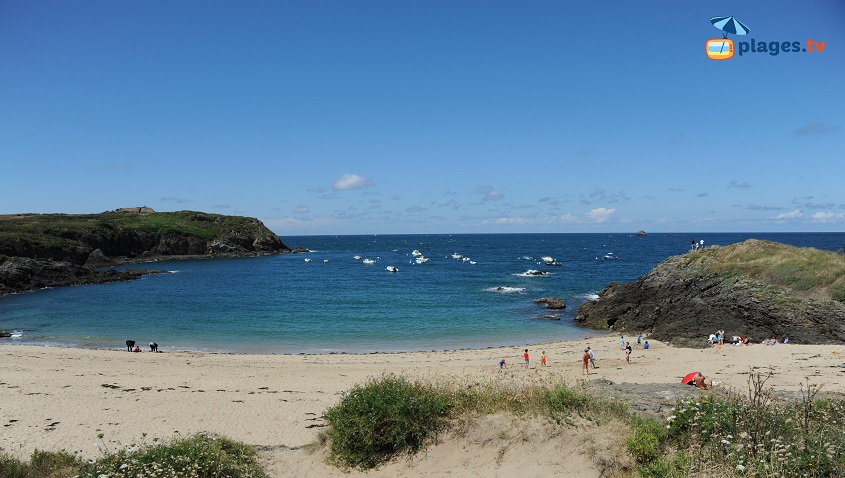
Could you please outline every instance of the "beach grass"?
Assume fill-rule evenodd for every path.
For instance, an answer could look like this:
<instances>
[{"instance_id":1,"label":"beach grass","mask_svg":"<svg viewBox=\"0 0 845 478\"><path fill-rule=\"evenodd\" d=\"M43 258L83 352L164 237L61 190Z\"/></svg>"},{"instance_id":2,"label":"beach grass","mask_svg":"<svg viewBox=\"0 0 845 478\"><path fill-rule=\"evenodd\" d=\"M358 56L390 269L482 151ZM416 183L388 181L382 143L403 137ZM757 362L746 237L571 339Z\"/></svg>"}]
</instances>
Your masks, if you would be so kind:
<instances>
[{"instance_id":1,"label":"beach grass","mask_svg":"<svg viewBox=\"0 0 845 478\"><path fill-rule=\"evenodd\" d=\"M201 433L190 437L176 438L166 443L131 445L112 453L106 453L101 459L88 462L66 452L51 452L35 451L27 462L8 455L0 455L0 478L84 478L119 477L182 478L224 477L229 478L265 478L266 474L258 463L256 450L252 447L217 435Z\"/></svg>"},{"instance_id":2,"label":"beach grass","mask_svg":"<svg viewBox=\"0 0 845 478\"><path fill-rule=\"evenodd\" d=\"M825 300L845 301L845 254L810 248L795 247L762 240L749 240L742 243L721 247L706 248L690 255L700 261L705 268L730 277L743 276L769 285L766 290L767 295L781 295L786 291L798 297ZM782 297L779 299L789 301L790 297Z\"/></svg>"}]
</instances>

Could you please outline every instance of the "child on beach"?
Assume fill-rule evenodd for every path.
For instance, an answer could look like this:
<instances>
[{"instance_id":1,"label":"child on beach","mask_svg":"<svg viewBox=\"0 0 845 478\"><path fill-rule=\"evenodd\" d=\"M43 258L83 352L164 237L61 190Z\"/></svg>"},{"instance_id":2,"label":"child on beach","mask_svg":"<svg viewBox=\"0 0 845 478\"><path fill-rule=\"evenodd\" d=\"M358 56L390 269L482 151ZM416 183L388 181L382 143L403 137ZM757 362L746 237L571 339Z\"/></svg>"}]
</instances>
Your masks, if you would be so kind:
<instances>
[{"instance_id":1,"label":"child on beach","mask_svg":"<svg viewBox=\"0 0 845 478\"><path fill-rule=\"evenodd\" d=\"M630 357L632 350L632 348L630 344L626 343L625 349L626 353L626 363L630 363Z\"/></svg>"},{"instance_id":2,"label":"child on beach","mask_svg":"<svg viewBox=\"0 0 845 478\"><path fill-rule=\"evenodd\" d=\"M542 351L541 356L541 365L545 368L547 364L546 359L546 355L545 351Z\"/></svg>"},{"instance_id":3,"label":"child on beach","mask_svg":"<svg viewBox=\"0 0 845 478\"><path fill-rule=\"evenodd\" d=\"M619 339L620 345L620 346L623 350L625 347L625 343L624 336L620 336L620 341Z\"/></svg>"},{"instance_id":4,"label":"child on beach","mask_svg":"<svg viewBox=\"0 0 845 478\"><path fill-rule=\"evenodd\" d=\"M499 368L501 369L506 368L506 362L505 358L502 358L499 362Z\"/></svg>"},{"instance_id":5,"label":"child on beach","mask_svg":"<svg viewBox=\"0 0 845 478\"><path fill-rule=\"evenodd\" d=\"M524 360L524 365L527 370L529 367L529 358L528 349L525 349L524 352L523 356Z\"/></svg>"}]
</instances>

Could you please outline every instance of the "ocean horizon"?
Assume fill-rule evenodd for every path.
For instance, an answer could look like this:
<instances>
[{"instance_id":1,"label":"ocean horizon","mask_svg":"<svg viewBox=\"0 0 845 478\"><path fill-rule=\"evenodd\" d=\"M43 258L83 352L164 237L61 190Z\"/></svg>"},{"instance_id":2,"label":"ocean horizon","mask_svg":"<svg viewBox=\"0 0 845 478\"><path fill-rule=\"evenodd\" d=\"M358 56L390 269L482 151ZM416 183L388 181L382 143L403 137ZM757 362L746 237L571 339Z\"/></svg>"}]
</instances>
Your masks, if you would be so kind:
<instances>
[{"instance_id":1,"label":"ocean horizon","mask_svg":"<svg viewBox=\"0 0 845 478\"><path fill-rule=\"evenodd\" d=\"M425 351L529 345L554 341L584 339L604 332L575 326L573 319L581 302L592 300L608 283L634 280L668 257L688 252L692 241L704 241L704 246L727 245L753 238L834 251L845 247L845 233L652 233L642 236L634 234L539 233L535 234L441 234L325 236L282 236L288 247L305 247L312 252L232 259L175 260L128 265L132 268L162 269L168 273L148 275L136 281L47 289L0 297L0 330L14 334L0 343L125 350L125 340L134 340L145 351L149 342L157 342L161 351L183 350L219 353L321 354ZM564 311L548 310L534 300L555 296L567 302ZM387 272L388 265L399 271Z\"/></svg>"}]
</instances>

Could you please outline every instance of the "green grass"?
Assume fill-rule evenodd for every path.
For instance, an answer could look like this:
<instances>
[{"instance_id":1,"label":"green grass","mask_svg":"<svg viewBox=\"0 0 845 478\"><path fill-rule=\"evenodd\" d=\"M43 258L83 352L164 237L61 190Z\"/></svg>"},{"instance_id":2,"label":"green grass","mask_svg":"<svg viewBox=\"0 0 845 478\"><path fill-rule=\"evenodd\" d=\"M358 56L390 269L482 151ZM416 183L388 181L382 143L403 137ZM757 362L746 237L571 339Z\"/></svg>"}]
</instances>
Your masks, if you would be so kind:
<instances>
[{"instance_id":1,"label":"green grass","mask_svg":"<svg viewBox=\"0 0 845 478\"><path fill-rule=\"evenodd\" d=\"M750 281L765 285L760 292L768 295L778 295L778 301L796 302L793 295L806 298L811 297L826 300L844 301L845 297L845 254L810 248L802 248L761 240L749 240L728 246L707 248L699 252L688 254L689 259L699 266L702 271L714 272L726 278L742 277ZM784 298L781 294L789 295Z\"/></svg>"},{"instance_id":2,"label":"green grass","mask_svg":"<svg viewBox=\"0 0 845 478\"><path fill-rule=\"evenodd\" d=\"M125 249L127 243L154 243L164 234L173 234L196 237L207 241L231 233L261 238L276 236L257 219L238 216L229 216L191 211L163 212L140 214L114 211L96 214L34 214L0 215L0 253L30 257L64 257L87 256L87 252L107 245Z\"/></svg>"},{"instance_id":3,"label":"green grass","mask_svg":"<svg viewBox=\"0 0 845 478\"><path fill-rule=\"evenodd\" d=\"M190 437L175 439L167 443L128 447L118 452L109 454L93 462L85 462L65 452L58 453L35 451L27 463L7 455L0 455L0 478L99 478L103 476L114 477L199 478L263 478L267 476L258 464L255 448L212 434L198 434Z\"/></svg>"},{"instance_id":4,"label":"green grass","mask_svg":"<svg viewBox=\"0 0 845 478\"><path fill-rule=\"evenodd\" d=\"M426 441L446 426L451 407L450 401L444 392L428 385L387 374L379 379L374 379L364 385L355 387L346 394L340 403L326 412L324 417L330 426L327 434L331 442L330 452L333 460L342 466L365 469L376 467L399 453L415 453L425 445Z\"/></svg>"}]
</instances>

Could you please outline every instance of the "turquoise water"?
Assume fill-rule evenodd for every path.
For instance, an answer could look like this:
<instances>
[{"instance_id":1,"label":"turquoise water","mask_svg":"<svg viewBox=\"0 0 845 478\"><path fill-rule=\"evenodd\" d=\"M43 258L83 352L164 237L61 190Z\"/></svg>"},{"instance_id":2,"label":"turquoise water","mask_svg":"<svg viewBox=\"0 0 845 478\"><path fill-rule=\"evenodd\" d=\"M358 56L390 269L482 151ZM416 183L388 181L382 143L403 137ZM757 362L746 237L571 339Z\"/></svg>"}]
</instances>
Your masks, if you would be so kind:
<instances>
[{"instance_id":1,"label":"turquoise water","mask_svg":"<svg viewBox=\"0 0 845 478\"><path fill-rule=\"evenodd\" d=\"M596 332L575 327L572 321L578 305L612 281L622 282L635 279L669 256L688 251L692 234L638 236L629 234L500 234L496 235L411 235L282 237L287 246L310 248L312 253L237 259L171 261L133 266L171 271L130 282L52 289L0 297L0 330L13 331L15 338L0 342L95 348L122 348L126 339L134 339L144 348L153 340L164 350L187 350L232 353L353 353L456 349L528 344L586 337ZM694 234L707 245L736 243L751 237L831 250L845 248L845 233L804 234ZM546 296L562 297L568 304L559 321L542 318L551 313L531 301ZM431 262L414 264L412 250L420 250ZM562 266L546 266L540 261L542 256L554 257ZM355 259L356 255L377 260L372 266ZM454 252L469 258L477 264L450 257ZM529 269L549 272L541 276L526 275ZM396 265L400 272L386 272L387 265ZM601 259L612 251L618 260Z\"/></svg>"}]
</instances>

